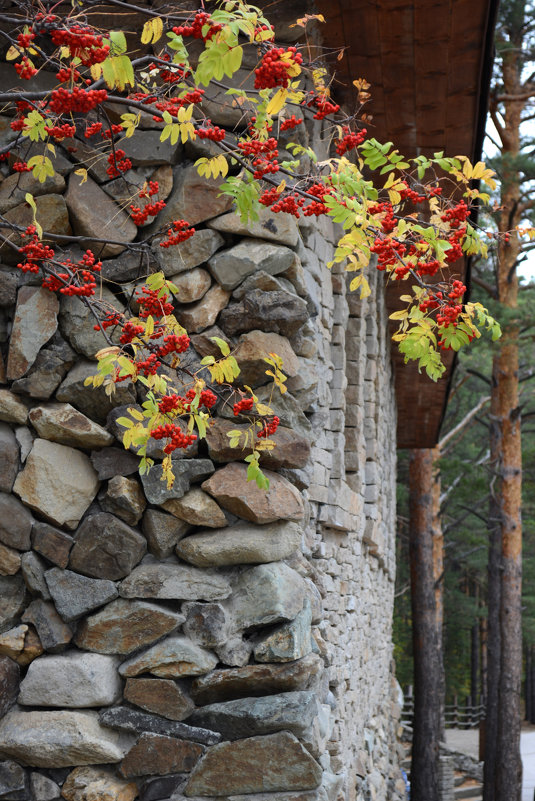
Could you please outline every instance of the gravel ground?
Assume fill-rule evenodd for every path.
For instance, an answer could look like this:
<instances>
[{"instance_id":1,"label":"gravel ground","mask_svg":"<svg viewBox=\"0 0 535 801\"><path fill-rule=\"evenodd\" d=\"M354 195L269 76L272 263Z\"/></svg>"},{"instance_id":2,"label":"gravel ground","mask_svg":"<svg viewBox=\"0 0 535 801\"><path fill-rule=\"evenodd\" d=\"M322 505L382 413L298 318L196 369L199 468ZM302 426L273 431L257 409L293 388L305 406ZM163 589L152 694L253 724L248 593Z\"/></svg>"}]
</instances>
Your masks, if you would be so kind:
<instances>
[{"instance_id":1,"label":"gravel ground","mask_svg":"<svg viewBox=\"0 0 535 801\"><path fill-rule=\"evenodd\" d=\"M521 750L523 765L523 782L522 801L535 801L535 726L525 726L522 731L521 738ZM446 743L449 748L468 754L478 759L479 739L479 733L477 729L468 730L448 729L446 733Z\"/></svg>"}]
</instances>

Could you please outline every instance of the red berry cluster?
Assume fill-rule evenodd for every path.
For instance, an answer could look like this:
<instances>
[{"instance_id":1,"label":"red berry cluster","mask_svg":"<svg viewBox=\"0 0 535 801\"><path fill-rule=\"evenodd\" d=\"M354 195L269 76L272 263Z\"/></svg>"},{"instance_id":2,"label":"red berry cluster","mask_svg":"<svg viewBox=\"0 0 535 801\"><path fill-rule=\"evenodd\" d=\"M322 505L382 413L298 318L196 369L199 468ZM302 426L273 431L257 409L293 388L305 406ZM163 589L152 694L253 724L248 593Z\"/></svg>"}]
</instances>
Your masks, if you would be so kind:
<instances>
[{"instance_id":1,"label":"red berry cluster","mask_svg":"<svg viewBox=\"0 0 535 801\"><path fill-rule=\"evenodd\" d=\"M140 190L139 195L140 198L147 198L152 197L157 194L158 194L159 190L159 182L150 180L148 184L144 184L144 187Z\"/></svg>"},{"instance_id":2,"label":"red berry cluster","mask_svg":"<svg viewBox=\"0 0 535 801\"><path fill-rule=\"evenodd\" d=\"M144 325L135 325L130 321L126 321L123 326L121 335L119 340L121 344L128 344L143 333L144 329Z\"/></svg>"},{"instance_id":3,"label":"red berry cluster","mask_svg":"<svg viewBox=\"0 0 535 801\"><path fill-rule=\"evenodd\" d=\"M271 137L264 142L254 139L241 142L237 144L243 155L251 157L255 156L251 164L256 168L252 176L259 181L265 174L273 174L279 171L279 165L276 161L279 155L278 148L278 144L275 138Z\"/></svg>"},{"instance_id":4,"label":"red berry cluster","mask_svg":"<svg viewBox=\"0 0 535 801\"><path fill-rule=\"evenodd\" d=\"M99 133L102 129L102 122L96 122L87 126L84 134L85 138L89 138Z\"/></svg>"},{"instance_id":5,"label":"red berry cluster","mask_svg":"<svg viewBox=\"0 0 535 801\"><path fill-rule=\"evenodd\" d=\"M18 132L24 130L26 123L25 125L25 120L23 117L19 117L17 118L16 118L10 122L10 128L14 131Z\"/></svg>"},{"instance_id":6,"label":"red berry cluster","mask_svg":"<svg viewBox=\"0 0 535 801\"><path fill-rule=\"evenodd\" d=\"M111 124L111 127L102 132L101 136L106 139L111 140L114 136L122 133L124 129L121 124Z\"/></svg>"},{"instance_id":7,"label":"red berry cluster","mask_svg":"<svg viewBox=\"0 0 535 801\"><path fill-rule=\"evenodd\" d=\"M122 315L117 312L112 312L107 315L102 319L100 323L94 325L94 330L98 331L100 330L104 331L111 327L114 327L120 324L122 319Z\"/></svg>"},{"instance_id":8,"label":"red berry cluster","mask_svg":"<svg viewBox=\"0 0 535 801\"><path fill-rule=\"evenodd\" d=\"M166 293L159 297L159 291L152 290L145 286L142 286L140 295L137 291L135 297L140 307L139 314L140 318L145 319L150 316L157 317L169 315L173 313L173 307L172 303L168 302L169 295Z\"/></svg>"},{"instance_id":9,"label":"red berry cluster","mask_svg":"<svg viewBox=\"0 0 535 801\"><path fill-rule=\"evenodd\" d=\"M368 131L364 128L359 132L351 132L347 126L343 126L343 130L344 136L336 143L336 151L339 156L343 155L347 152L359 146L364 140Z\"/></svg>"},{"instance_id":10,"label":"red berry cluster","mask_svg":"<svg viewBox=\"0 0 535 801\"><path fill-rule=\"evenodd\" d=\"M184 398L177 394L171 394L163 397L158 402L158 411L162 414L166 414L168 415L176 413L182 413L186 410L186 406L184 404Z\"/></svg>"},{"instance_id":11,"label":"red berry cluster","mask_svg":"<svg viewBox=\"0 0 535 801\"><path fill-rule=\"evenodd\" d=\"M26 33L19 33L17 37L17 42L20 48L25 49L29 47L31 43L35 38L35 33L30 31Z\"/></svg>"},{"instance_id":12,"label":"red berry cluster","mask_svg":"<svg viewBox=\"0 0 535 801\"><path fill-rule=\"evenodd\" d=\"M281 213L281 212L290 214L297 218L300 218L300 208L302 208L305 202L304 198L300 197L294 193L288 193L290 194L279 195L279 200L271 206L271 210L275 213Z\"/></svg>"},{"instance_id":13,"label":"red berry cluster","mask_svg":"<svg viewBox=\"0 0 535 801\"><path fill-rule=\"evenodd\" d=\"M251 396L251 398L244 398L239 401L233 405L233 412L234 416L238 416L240 413L244 412L251 411L253 407L254 400Z\"/></svg>"},{"instance_id":14,"label":"red berry cluster","mask_svg":"<svg viewBox=\"0 0 535 801\"><path fill-rule=\"evenodd\" d=\"M176 97L170 98L164 101L159 101L153 104L161 112L167 111L171 116L176 117L179 109L193 104L194 105L200 103L206 90L200 89L196 89L186 93L181 97ZM163 121L161 117L154 115L153 119L159 122Z\"/></svg>"},{"instance_id":15,"label":"red berry cluster","mask_svg":"<svg viewBox=\"0 0 535 801\"><path fill-rule=\"evenodd\" d=\"M208 409L212 408L217 402L217 398L215 394L210 390L202 390L199 397L198 407L204 406ZM186 398L191 401L195 398L196 393L194 389L189 389L186 394Z\"/></svg>"},{"instance_id":16,"label":"red berry cluster","mask_svg":"<svg viewBox=\"0 0 535 801\"><path fill-rule=\"evenodd\" d=\"M421 203L426 199L426 195L421 195L417 192L409 187L405 181L402 181L403 186L398 189L398 185L396 188L400 195L402 200L407 200L415 204ZM430 191L430 196L432 196Z\"/></svg>"},{"instance_id":17,"label":"red berry cluster","mask_svg":"<svg viewBox=\"0 0 535 801\"><path fill-rule=\"evenodd\" d=\"M195 228L189 228L189 223L184 220L175 220L172 224L172 228L168 229L167 234L167 239L160 243L160 247L167 248L181 243L192 237L195 232Z\"/></svg>"},{"instance_id":18,"label":"red berry cluster","mask_svg":"<svg viewBox=\"0 0 535 801\"><path fill-rule=\"evenodd\" d=\"M312 108L316 108L317 112L313 115L314 119L322 120L329 115L337 113L340 109L340 105L333 103L326 96L322 95L314 97L309 101L308 106Z\"/></svg>"},{"instance_id":19,"label":"red berry cluster","mask_svg":"<svg viewBox=\"0 0 535 801\"><path fill-rule=\"evenodd\" d=\"M462 246L466 233L466 228L464 227L458 229L447 238L452 248L446 250L445 259L448 264L452 264L463 256Z\"/></svg>"},{"instance_id":20,"label":"red berry cluster","mask_svg":"<svg viewBox=\"0 0 535 801\"><path fill-rule=\"evenodd\" d=\"M430 294L426 300L422 301L419 305L419 309L423 312L432 311L440 306L440 302L443 298L443 293L439 291L434 294L435 295Z\"/></svg>"},{"instance_id":21,"label":"red berry cluster","mask_svg":"<svg viewBox=\"0 0 535 801\"><path fill-rule=\"evenodd\" d=\"M143 209L140 208L133 205L130 206L131 213L131 217L136 226L141 226L145 224L149 216L154 217L167 205L162 199L145 205Z\"/></svg>"},{"instance_id":22,"label":"red berry cluster","mask_svg":"<svg viewBox=\"0 0 535 801\"><path fill-rule=\"evenodd\" d=\"M390 266L396 265L400 258L404 256L406 252L406 248L403 243L397 242L387 235L382 239L376 238L373 245L370 247L370 251L376 254L378 258L377 270L383 271ZM407 267L405 274L408 270Z\"/></svg>"},{"instance_id":23,"label":"red berry cluster","mask_svg":"<svg viewBox=\"0 0 535 801\"><path fill-rule=\"evenodd\" d=\"M445 327L451 325L456 326L456 321L458 316L462 310L462 306L459 304L455 304L451 303L442 307L436 318L438 325Z\"/></svg>"},{"instance_id":24,"label":"red berry cluster","mask_svg":"<svg viewBox=\"0 0 535 801\"><path fill-rule=\"evenodd\" d=\"M466 291L466 287L462 281L458 280L454 280L452 283L452 287L450 292L448 294L448 298L451 300L461 299Z\"/></svg>"},{"instance_id":25,"label":"red berry cluster","mask_svg":"<svg viewBox=\"0 0 535 801\"><path fill-rule=\"evenodd\" d=\"M422 260L418 260L416 267L416 272L419 276L423 277L424 275L433 276L437 273L440 268L440 264L437 259L433 259L428 261Z\"/></svg>"},{"instance_id":26,"label":"red berry cluster","mask_svg":"<svg viewBox=\"0 0 535 801\"><path fill-rule=\"evenodd\" d=\"M161 364L155 354L150 354L146 360L138 362L136 366L138 373L141 372L147 377L150 375L155 375Z\"/></svg>"},{"instance_id":27,"label":"red berry cluster","mask_svg":"<svg viewBox=\"0 0 535 801\"><path fill-rule=\"evenodd\" d=\"M61 84L62 83L71 82L69 81L75 82L81 78L81 74L72 65L69 67L63 67L55 74Z\"/></svg>"},{"instance_id":28,"label":"red berry cluster","mask_svg":"<svg viewBox=\"0 0 535 801\"><path fill-rule=\"evenodd\" d=\"M267 438L270 436L275 434L280 423L279 417L275 415L270 423L264 420L263 427L257 434L257 438Z\"/></svg>"},{"instance_id":29,"label":"red berry cluster","mask_svg":"<svg viewBox=\"0 0 535 801\"><path fill-rule=\"evenodd\" d=\"M271 206L274 203L279 199L280 193L276 187L274 187L265 190L259 198L259 202L267 207Z\"/></svg>"},{"instance_id":30,"label":"red berry cluster","mask_svg":"<svg viewBox=\"0 0 535 801\"><path fill-rule=\"evenodd\" d=\"M396 226L397 222L394 216L394 211L391 203L387 201L373 204L368 207L368 210L371 215L384 215L380 221L381 226L384 233L391 233Z\"/></svg>"},{"instance_id":31,"label":"red berry cluster","mask_svg":"<svg viewBox=\"0 0 535 801\"><path fill-rule=\"evenodd\" d=\"M125 151L121 149L116 149L112 151L108 157L109 166L106 171L110 178L114 178L120 176L121 172L125 172L133 167L130 159L126 157Z\"/></svg>"},{"instance_id":32,"label":"red berry cluster","mask_svg":"<svg viewBox=\"0 0 535 801\"><path fill-rule=\"evenodd\" d=\"M75 86L70 92L62 87L52 91L48 105L50 111L58 114L72 112L79 112L86 113L90 111L98 105L106 100L108 96L107 91L103 89L99 90L85 90Z\"/></svg>"},{"instance_id":33,"label":"red berry cluster","mask_svg":"<svg viewBox=\"0 0 535 801\"><path fill-rule=\"evenodd\" d=\"M45 126L45 131L57 141L60 142L67 138L71 138L75 135L76 129L75 125L71 125L67 123L60 125L50 126Z\"/></svg>"},{"instance_id":34,"label":"red berry cluster","mask_svg":"<svg viewBox=\"0 0 535 801\"><path fill-rule=\"evenodd\" d=\"M196 132L197 136L201 139L208 139L217 142L223 141L226 134L225 130L220 128L216 126L211 126L209 119L203 124L208 127L199 128Z\"/></svg>"},{"instance_id":35,"label":"red berry cluster","mask_svg":"<svg viewBox=\"0 0 535 801\"><path fill-rule=\"evenodd\" d=\"M185 74L184 70L180 69L175 69L171 70L161 70L159 73L159 77L163 82L171 84L184 80Z\"/></svg>"},{"instance_id":36,"label":"red berry cluster","mask_svg":"<svg viewBox=\"0 0 535 801\"><path fill-rule=\"evenodd\" d=\"M68 268L69 272L65 273L58 273L46 277L42 284L43 287L52 291L58 291L62 294L69 296L88 297L94 295L96 287L96 279L94 273L101 270L102 263L97 261L92 251L87 250L83 256L76 264L69 259L60 263L64 266Z\"/></svg>"},{"instance_id":37,"label":"red berry cluster","mask_svg":"<svg viewBox=\"0 0 535 801\"><path fill-rule=\"evenodd\" d=\"M222 25L212 23L212 18L207 12L198 12L195 16L193 22L189 25L176 26L172 28L173 32L184 37L190 37L207 41L211 39L215 34L222 30ZM208 25L208 28L203 35L203 28Z\"/></svg>"},{"instance_id":38,"label":"red berry cluster","mask_svg":"<svg viewBox=\"0 0 535 801\"><path fill-rule=\"evenodd\" d=\"M289 118L282 121L280 125L280 131L282 132L288 130L294 129L298 125L303 124L303 119L296 118L294 114Z\"/></svg>"},{"instance_id":39,"label":"red berry cluster","mask_svg":"<svg viewBox=\"0 0 535 801\"><path fill-rule=\"evenodd\" d=\"M182 353L186 351L190 344L190 338L186 335L182 335L180 336L172 334L164 337L164 344L158 347L157 352L158 356L162 358L171 353Z\"/></svg>"},{"instance_id":40,"label":"red berry cluster","mask_svg":"<svg viewBox=\"0 0 535 801\"><path fill-rule=\"evenodd\" d=\"M470 211L463 199L453 208L448 210L441 216L441 220L450 224L450 228L457 229L459 228L462 222L466 221L470 213Z\"/></svg>"},{"instance_id":41,"label":"red berry cluster","mask_svg":"<svg viewBox=\"0 0 535 801\"><path fill-rule=\"evenodd\" d=\"M53 249L40 241L37 236L35 225L29 225L22 235L23 238L27 236L31 237L29 242L19 248L19 252L25 255L25 261L16 265L24 272L38 273L40 268L40 262L54 258L55 254Z\"/></svg>"},{"instance_id":42,"label":"red berry cluster","mask_svg":"<svg viewBox=\"0 0 535 801\"><path fill-rule=\"evenodd\" d=\"M62 29L57 29L51 32L51 38L53 43L57 46L68 47L72 58L78 58L84 66L91 66L95 64L103 62L107 57L110 51L109 45L103 45L103 36L94 34L91 28L83 27L78 25L74 25L70 28Z\"/></svg>"},{"instance_id":43,"label":"red berry cluster","mask_svg":"<svg viewBox=\"0 0 535 801\"><path fill-rule=\"evenodd\" d=\"M328 187L322 184L314 184L307 189L307 193L318 198L318 201L310 201L304 208L304 216L319 216L328 213L328 208L325 204L324 200L326 196L331 195L333 191L331 187Z\"/></svg>"},{"instance_id":44,"label":"red berry cluster","mask_svg":"<svg viewBox=\"0 0 535 801\"><path fill-rule=\"evenodd\" d=\"M254 89L262 89L280 87L287 88L290 82L291 78L288 72L291 67L302 64L303 59L301 54L297 52L297 48L292 46L287 49L281 48L271 48L263 57L260 66L255 69L255 80ZM282 56L289 56L289 58L283 60Z\"/></svg>"},{"instance_id":45,"label":"red berry cluster","mask_svg":"<svg viewBox=\"0 0 535 801\"><path fill-rule=\"evenodd\" d=\"M15 64L15 69L20 78L24 80L30 80L38 71L28 57L24 55L19 63Z\"/></svg>"},{"instance_id":46,"label":"red berry cluster","mask_svg":"<svg viewBox=\"0 0 535 801\"><path fill-rule=\"evenodd\" d=\"M170 440L168 444L164 447L165 454L171 454L176 448L185 449L197 439L197 435L193 434L184 434L179 426L174 424L169 423L164 426L159 426L151 431L151 437L157 440L166 439Z\"/></svg>"},{"instance_id":47,"label":"red berry cluster","mask_svg":"<svg viewBox=\"0 0 535 801\"><path fill-rule=\"evenodd\" d=\"M27 162L23 161L25 162L15 162L12 166L12 170L19 173L30 172L32 171L32 168L28 166Z\"/></svg>"}]
</instances>

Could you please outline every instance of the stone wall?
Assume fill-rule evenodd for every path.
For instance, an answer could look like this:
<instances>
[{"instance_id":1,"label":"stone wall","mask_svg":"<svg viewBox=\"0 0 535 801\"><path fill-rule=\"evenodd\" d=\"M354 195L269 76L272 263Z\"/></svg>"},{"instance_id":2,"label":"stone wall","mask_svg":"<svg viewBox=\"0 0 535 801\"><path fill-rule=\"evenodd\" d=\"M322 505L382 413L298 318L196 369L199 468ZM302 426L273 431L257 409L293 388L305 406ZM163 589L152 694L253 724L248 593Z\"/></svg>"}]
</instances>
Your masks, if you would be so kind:
<instances>
[{"instance_id":1,"label":"stone wall","mask_svg":"<svg viewBox=\"0 0 535 801\"><path fill-rule=\"evenodd\" d=\"M391 619L394 587L395 407L380 276L372 276L372 295L362 302L347 293L345 274L326 270L335 235L330 224L265 213L259 223L244 228L216 187L197 176L192 160L207 153L204 147L163 145L149 121L122 145L134 166L124 178L108 181L103 158L84 141L74 140L57 149L55 178L38 185L30 175L6 177L0 184L0 212L22 224L31 218L23 193L33 191L42 228L52 232L133 242L139 233L121 206L144 179L158 180L168 204L157 223L183 217L196 226L197 234L177 249L154 248L148 260L115 244L104 248L102 302L131 303L132 290L148 272L161 268L180 288L176 314L193 337L184 361L193 371L213 348L210 335L230 341L246 382L267 399L264 356L273 350L283 357L289 392L271 402L281 421L275 451L263 460L272 484L267 494L245 480L245 466L227 444L226 431L238 427L229 404L220 403L206 442L196 443L173 462L177 479L171 491L161 482L158 466L140 478L136 453L122 449L118 417L144 397L139 387L123 382L113 398L83 385L95 369L94 355L105 343L79 298L58 298L40 287L38 277L16 270L17 255L4 246L0 251L0 381L0 697L0 799L50 801L61 796L69 801L246 797L322 801L402 798L395 740L399 711L392 667ZM90 170L83 186L74 171L83 162ZM10 137L9 120L1 119L0 137Z\"/></svg>"}]
</instances>

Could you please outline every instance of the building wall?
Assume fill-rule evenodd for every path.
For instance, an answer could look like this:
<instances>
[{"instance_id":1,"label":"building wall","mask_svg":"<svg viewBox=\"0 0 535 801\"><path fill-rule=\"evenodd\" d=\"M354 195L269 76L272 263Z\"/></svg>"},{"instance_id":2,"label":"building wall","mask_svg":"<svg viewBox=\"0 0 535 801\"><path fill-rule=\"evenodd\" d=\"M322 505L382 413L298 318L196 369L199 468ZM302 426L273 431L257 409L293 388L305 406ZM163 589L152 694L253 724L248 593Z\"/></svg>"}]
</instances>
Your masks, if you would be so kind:
<instances>
[{"instance_id":1,"label":"building wall","mask_svg":"<svg viewBox=\"0 0 535 801\"><path fill-rule=\"evenodd\" d=\"M182 290L175 312L193 337L184 362L193 371L211 348L210 335L226 337L234 347L245 378L262 395L262 357L272 349L284 356L289 392L272 403L281 419L268 496L244 480L244 471L226 445L226 432L237 425L228 404L218 403L216 427L176 463L177 483L169 492L154 470L140 478L135 454L123 452L116 418L144 395L126 381L112 400L82 384L94 370L94 354L105 344L80 300L56 297L40 287L36 276L16 270L17 255L0 251L1 340L0 436L4 458L0 473L0 796L8 801L99 798L140 801L280 793L286 798L363 801L401 798L396 740L399 712L393 674L391 628L394 583L395 405L381 276L371 275L372 295L363 302L348 293L345 273L325 267L333 252L334 232L329 223L265 214L257 227L246 230L213 185L209 193L195 177L192 159L205 154L204 148L158 147L158 133L146 126L122 145L135 166L126 178L132 184L158 178L167 195L167 212L195 223L198 235L174 254L154 246L148 269L163 268ZM97 156L80 150L58 149L58 177L37 203L44 229L100 237L104 219L113 240L132 225L119 206L131 187L108 180ZM101 296L124 304L148 268L134 253L106 251L103 272L109 281ZM23 220L26 209L7 178L0 186L0 208ZM91 169L83 191L73 171L81 158Z\"/></svg>"}]
</instances>

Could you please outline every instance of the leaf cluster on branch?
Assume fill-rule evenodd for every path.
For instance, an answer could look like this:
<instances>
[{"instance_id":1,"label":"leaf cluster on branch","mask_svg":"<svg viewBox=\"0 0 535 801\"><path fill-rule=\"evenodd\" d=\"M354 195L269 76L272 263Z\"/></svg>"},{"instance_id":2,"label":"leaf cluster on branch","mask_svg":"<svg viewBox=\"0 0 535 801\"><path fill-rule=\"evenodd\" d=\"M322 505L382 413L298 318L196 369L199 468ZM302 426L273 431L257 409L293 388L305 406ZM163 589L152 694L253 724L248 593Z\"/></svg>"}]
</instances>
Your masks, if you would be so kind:
<instances>
[{"instance_id":1,"label":"leaf cluster on branch","mask_svg":"<svg viewBox=\"0 0 535 801\"><path fill-rule=\"evenodd\" d=\"M344 228L332 260L355 274L350 286L364 297L369 293L367 270L378 268L393 281L406 281L405 309L391 316L400 323L394 338L406 360L414 360L434 381L443 374L442 351L461 348L487 328L496 339L500 327L480 303L463 301L466 290L456 266L465 255L486 254L486 245L470 221L473 206L490 198L478 188L481 181L494 188L493 173L481 162L473 166L465 156L404 158L390 142L382 144L368 134L369 119L362 107L370 99L365 79L354 81L360 107L355 114L347 115L331 96L328 71L305 35L308 23L323 21L319 14L297 21L304 31L304 44L278 47L271 24L260 10L239 0L225 0L214 11L160 11L122 1L116 6L146 16L133 53L130 32L95 28L90 3L75 4L68 12L57 6L15 2L1 33L6 42L5 60L14 64L19 81L0 95L3 112L12 116L11 127L16 136L0 153L18 175L30 170L40 183L54 174L55 145L75 135L99 146L110 179L123 175L132 165L122 146L147 117L161 126L160 140L172 143L207 139L214 154L196 161L200 177L223 180L220 191L232 197L243 222L256 220L262 207L299 218L326 216ZM77 296L88 305L109 346L98 353L98 374L89 382L113 392L116 383L129 379L146 385L144 412L123 419L126 446L136 445L147 470L146 446L151 438L165 440L164 479L173 482L171 454L207 431L213 391L239 380L239 369L226 344L221 342L222 357L204 359L203 372L190 373L180 362L189 337L172 312L175 288L162 274L152 275L136 296L137 313L112 309L97 300L100 264L94 251L111 240L91 238L91 247L77 263L62 257L57 247L74 242L88 246L84 238L54 235L41 228L32 195L25 196L35 215L32 225L22 227L0 214L0 239L20 253L20 270L40 273L47 290ZM157 182L150 181L132 199L129 212L139 231L135 242L112 242L141 254L153 246L172 248L194 235L194 228L183 218L158 228L158 216L165 206ZM251 389L244 386L238 415L247 414L251 427L244 443L254 448L249 458L249 477L266 487L258 462L262 450L271 448L277 419L268 405L260 404ZM232 133L210 122L205 103L222 94L242 115ZM323 160L299 138L299 128L308 121L321 128L330 156ZM284 391L283 365L275 353L267 356L274 385ZM56 78L53 88L38 90L34 85L40 70ZM169 370L180 376L181 387L173 386ZM244 65L253 63L248 80L243 80ZM76 171L82 184L88 176L84 167ZM147 236L141 226L155 220ZM237 436L230 437L234 445L244 445Z\"/></svg>"}]
</instances>

